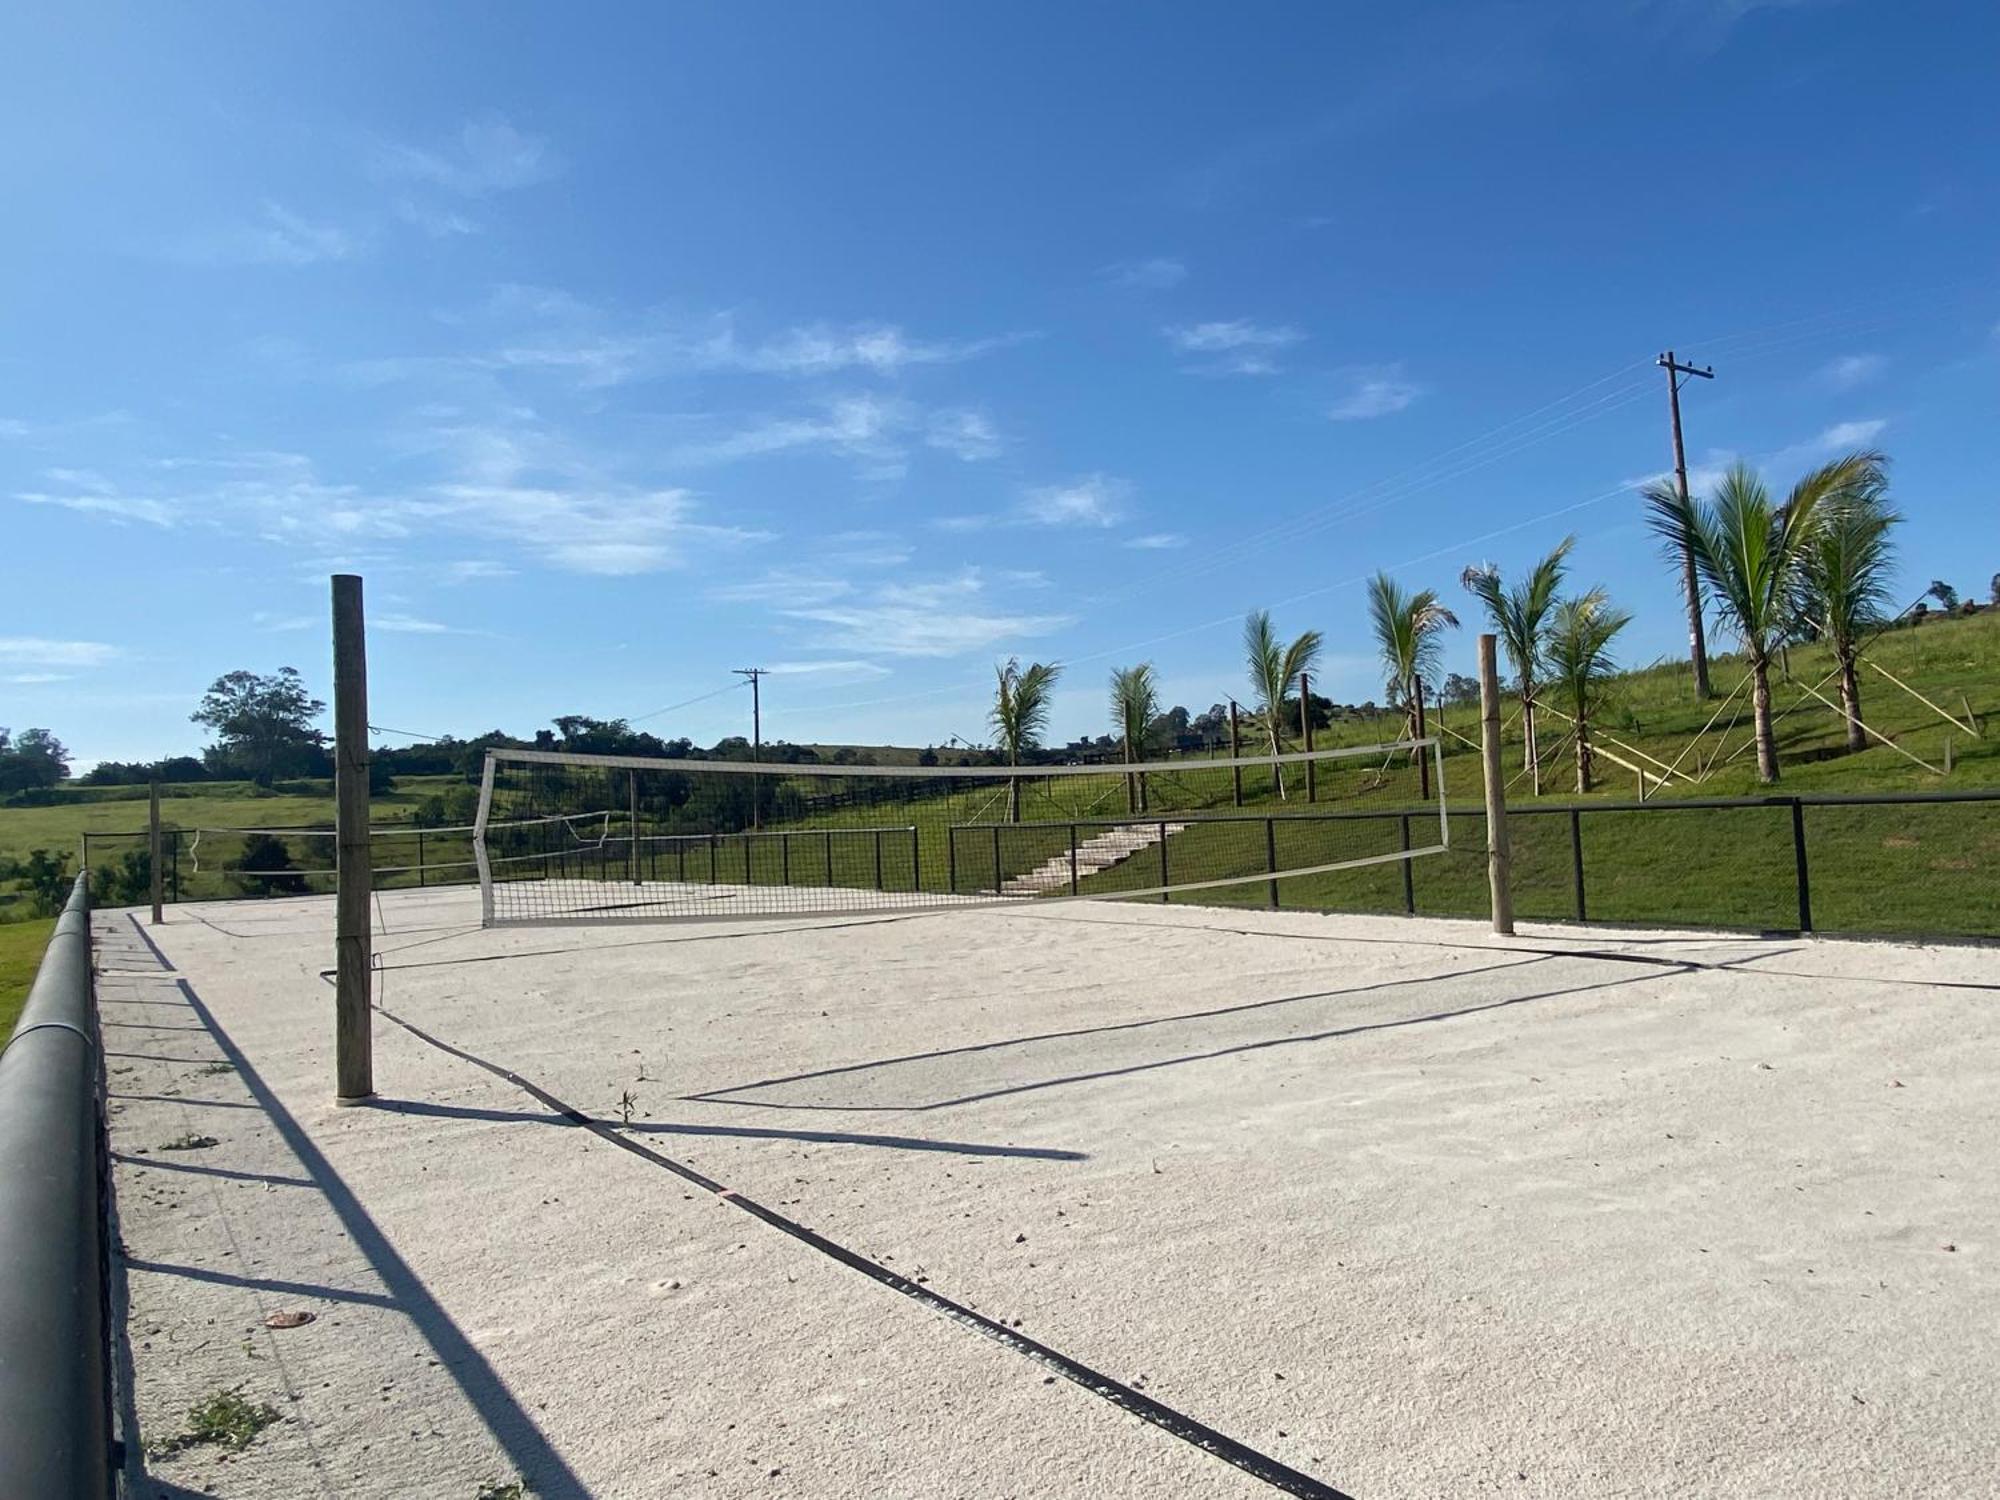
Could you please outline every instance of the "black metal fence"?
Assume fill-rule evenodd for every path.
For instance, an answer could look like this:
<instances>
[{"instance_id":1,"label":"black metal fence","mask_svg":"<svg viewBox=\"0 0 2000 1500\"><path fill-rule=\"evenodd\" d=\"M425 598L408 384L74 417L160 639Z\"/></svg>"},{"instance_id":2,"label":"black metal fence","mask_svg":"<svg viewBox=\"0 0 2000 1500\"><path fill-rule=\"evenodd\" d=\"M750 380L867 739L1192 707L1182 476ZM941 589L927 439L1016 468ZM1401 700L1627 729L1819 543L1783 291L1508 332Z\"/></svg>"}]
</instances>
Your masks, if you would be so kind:
<instances>
[{"instance_id":1,"label":"black metal fence","mask_svg":"<svg viewBox=\"0 0 2000 1500\"><path fill-rule=\"evenodd\" d=\"M1531 919L1920 937L2000 938L2000 789L1932 793L1785 795L1517 805L1509 809L1516 914ZM963 894L1095 895L1230 878L1238 882L1152 898L1205 904L1477 917L1487 914L1484 811L1449 811L1450 847L1444 854L1397 859L1401 851L1436 843L1436 808L1391 811L1316 809L1267 814L956 825L949 834L947 888ZM1085 851L1121 828L1135 835L1129 855L1092 874ZM1313 864L1377 860L1323 875L1284 874Z\"/></svg>"},{"instance_id":2,"label":"black metal fence","mask_svg":"<svg viewBox=\"0 0 2000 1500\"><path fill-rule=\"evenodd\" d=\"M1526 919L1964 938L2000 937L2000 788L1932 793L1817 794L1516 804L1509 809L1516 913ZM641 835L636 874L647 881L813 884L1019 896L1105 895L1234 879L1157 898L1204 904L1479 917L1487 912L1483 811L1449 811L1450 850L1405 861L1396 855L1438 841L1437 807L1359 808L1321 803L1291 809L873 829L774 828L758 833ZM331 891L330 830L279 830L299 868L274 873L234 871L226 832L163 831L163 882L167 901ZM375 831L377 883L386 888L471 884L476 878L467 832L410 828ZM98 904L142 902L145 833L90 833L85 844ZM533 849L521 872L615 879L631 870L631 840L610 838L597 848ZM1283 872L1362 859L1380 862L1311 876ZM1098 864L1092 849L1117 856Z\"/></svg>"},{"instance_id":3,"label":"black metal fence","mask_svg":"<svg viewBox=\"0 0 2000 1500\"><path fill-rule=\"evenodd\" d=\"M87 882L80 875L56 927L16 1028L0 1057L0 1414L0 1495L102 1497L110 1494L114 1462L111 1440L98 1090L100 1062L92 991Z\"/></svg>"}]
</instances>

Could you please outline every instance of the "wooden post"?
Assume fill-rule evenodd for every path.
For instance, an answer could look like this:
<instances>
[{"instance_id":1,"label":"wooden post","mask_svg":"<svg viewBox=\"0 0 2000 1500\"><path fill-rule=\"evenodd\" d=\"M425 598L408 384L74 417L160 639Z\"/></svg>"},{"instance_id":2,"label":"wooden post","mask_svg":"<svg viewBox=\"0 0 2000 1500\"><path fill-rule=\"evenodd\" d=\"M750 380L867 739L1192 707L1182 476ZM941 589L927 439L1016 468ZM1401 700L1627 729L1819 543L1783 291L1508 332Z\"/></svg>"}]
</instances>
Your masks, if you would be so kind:
<instances>
[{"instance_id":1,"label":"wooden post","mask_svg":"<svg viewBox=\"0 0 2000 1500\"><path fill-rule=\"evenodd\" d=\"M1416 737L1420 740L1426 737L1426 723L1423 679L1417 675L1413 680L1415 699L1415 715ZM1431 786L1430 763L1421 746L1415 752L1418 763L1420 798L1428 801Z\"/></svg>"},{"instance_id":2,"label":"wooden post","mask_svg":"<svg viewBox=\"0 0 2000 1500\"><path fill-rule=\"evenodd\" d=\"M1309 754L1314 750L1312 718L1310 711L1310 673L1300 672L1301 711L1301 737L1304 750ZM1309 760L1306 765L1307 802L1316 802L1316 763Z\"/></svg>"},{"instance_id":3,"label":"wooden post","mask_svg":"<svg viewBox=\"0 0 2000 1500\"><path fill-rule=\"evenodd\" d=\"M1501 766L1501 726L1500 693L1496 663L1496 637L1490 633L1478 636L1478 655L1482 712L1481 743L1484 780L1490 896L1493 931L1502 935L1513 935L1514 925L1510 880L1510 846L1506 821L1505 786Z\"/></svg>"},{"instance_id":4,"label":"wooden post","mask_svg":"<svg viewBox=\"0 0 2000 1500\"><path fill-rule=\"evenodd\" d=\"M149 879L151 914L151 925L161 925L163 918L163 857L160 812L160 790L158 781L153 781L149 788Z\"/></svg>"},{"instance_id":5,"label":"wooden post","mask_svg":"<svg viewBox=\"0 0 2000 1500\"><path fill-rule=\"evenodd\" d=\"M1229 703L1229 720L1230 754L1232 761L1240 758L1239 708L1233 697ZM1242 767L1238 765L1232 767L1233 805L1240 808L1243 804Z\"/></svg>"},{"instance_id":6,"label":"wooden post","mask_svg":"<svg viewBox=\"0 0 2000 1500\"><path fill-rule=\"evenodd\" d=\"M337 875L336 934L336 1102L346 1105L374 1095L370 1005L372 868L369 841L369 764L365 625L362 580L357 574L332 577Z\"/></svg>"}]
</instances>

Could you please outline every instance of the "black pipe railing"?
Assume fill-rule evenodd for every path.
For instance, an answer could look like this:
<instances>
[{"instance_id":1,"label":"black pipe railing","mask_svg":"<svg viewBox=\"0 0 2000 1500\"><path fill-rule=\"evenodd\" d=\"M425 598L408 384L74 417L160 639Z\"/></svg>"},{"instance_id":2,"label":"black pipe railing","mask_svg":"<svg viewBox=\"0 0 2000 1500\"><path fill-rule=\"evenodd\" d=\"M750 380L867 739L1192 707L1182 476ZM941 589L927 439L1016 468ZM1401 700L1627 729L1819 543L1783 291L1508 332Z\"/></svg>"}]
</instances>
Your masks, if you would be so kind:
<instances>
[{"instance_id":1,"label":"black pipe railing","mask_svg":"<svg viewBox=\"0 0 2000 1500\"><path fill-rule=\"evenodd\" d=\"M0 1414L0 1495L85 1497L94 1500L110 1495L114 1469L108 1368L98 1084L99 1065L91 974L87 871L79 875L55 929L12 1037L0 1053Z\"/></svg>"}]
</instances>

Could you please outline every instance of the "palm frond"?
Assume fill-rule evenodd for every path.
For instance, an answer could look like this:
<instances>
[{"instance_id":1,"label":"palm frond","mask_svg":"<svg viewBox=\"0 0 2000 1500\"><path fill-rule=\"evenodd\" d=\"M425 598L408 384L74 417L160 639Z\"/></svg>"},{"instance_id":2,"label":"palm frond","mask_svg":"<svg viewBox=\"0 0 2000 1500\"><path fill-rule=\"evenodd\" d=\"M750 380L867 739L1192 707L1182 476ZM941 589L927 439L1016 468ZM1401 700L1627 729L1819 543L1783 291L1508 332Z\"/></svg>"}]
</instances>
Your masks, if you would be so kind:
<instances>
[{"instance_id":1,"label":"palm frond","mask_svg":"<svg viewBox=\"0 0 2000 1500\"><path fill-rule=\"evenodd\" d=\"M1038 747L1050 713L1052 688L1061 670L1056 664L1036 663L1023 670L1015 657L996 667L996 697L988 719L1011 762L1018 763L1022 753Z\"/></svg>"},{"instance_id":2,"label":"palm frond","mask_svg":"<svg viewBox=\"0 0 2000 1500\"><path fill-rule=\"evenodd\" d=\"M1129 749L1142 758L1148 732L1160 713L1161 697L1156 673L1151 663L1140 663L1132 667L1113 669L1110 681L1110 703L1113 722Z\"/></svg>"}]
</instances>

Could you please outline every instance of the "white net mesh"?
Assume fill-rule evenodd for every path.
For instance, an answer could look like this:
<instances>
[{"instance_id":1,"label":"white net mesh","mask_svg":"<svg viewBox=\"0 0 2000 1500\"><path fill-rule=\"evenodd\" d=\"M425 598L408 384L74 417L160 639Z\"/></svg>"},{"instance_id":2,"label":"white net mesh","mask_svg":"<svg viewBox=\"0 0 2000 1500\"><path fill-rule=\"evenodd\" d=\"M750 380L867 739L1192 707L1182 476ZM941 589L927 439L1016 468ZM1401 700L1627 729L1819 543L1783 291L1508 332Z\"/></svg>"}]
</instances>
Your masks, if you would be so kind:
<instances>
[{"instance_id":1,"label":"white net mesh","mask_svg":"<svg viewBox=\"0 0 2000 1500\"><path fill-rule=\"evenodd\" d=\"M489 753L473 840L487 925L829 915L1072 899L1200 899L1230 903L1275 901L1277 888L1441 851L1449 842L1437 741L1428 739L1263 758L1174 760L1133 766L951 767L764 765L508 751Z\"/></svg>"}]
</instances>

